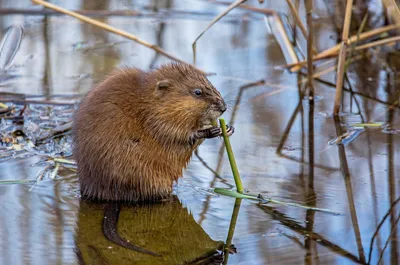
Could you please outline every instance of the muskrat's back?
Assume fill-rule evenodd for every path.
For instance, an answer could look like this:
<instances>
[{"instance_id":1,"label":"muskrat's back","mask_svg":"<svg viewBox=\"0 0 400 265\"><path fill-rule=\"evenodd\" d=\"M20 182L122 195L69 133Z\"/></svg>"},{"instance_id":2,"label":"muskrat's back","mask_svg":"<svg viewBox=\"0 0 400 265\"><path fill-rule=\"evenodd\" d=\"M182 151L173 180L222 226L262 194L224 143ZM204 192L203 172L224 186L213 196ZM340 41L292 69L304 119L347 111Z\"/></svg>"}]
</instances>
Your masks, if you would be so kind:
<instances>
[{"instance_id":1,"label":"muskrat's back","mask_svg":"<svg viewBox=\"0 0 400 265\"><path fill-rule=\"evenodd\" d=\"M77 162L82 195L90 199L136 201L141 200L156 200L168 196L172 190L172 184L180 177L190 158L194 149L201 143L203 138L215 137L215 127L213 132L209 129L201 130L202 127L207 127L211 120L225 112L225 104L217 91L201 73L189 66L173 64L165 66L153 72L145 72L138 69L129 69L116 72L89 92L76 112L73 131L74 137L74 156ZM198 92L196 86L203 90L203 98L197 97ZM197 90L192 93L192 88Z\"/></svg>"}]
</instances>

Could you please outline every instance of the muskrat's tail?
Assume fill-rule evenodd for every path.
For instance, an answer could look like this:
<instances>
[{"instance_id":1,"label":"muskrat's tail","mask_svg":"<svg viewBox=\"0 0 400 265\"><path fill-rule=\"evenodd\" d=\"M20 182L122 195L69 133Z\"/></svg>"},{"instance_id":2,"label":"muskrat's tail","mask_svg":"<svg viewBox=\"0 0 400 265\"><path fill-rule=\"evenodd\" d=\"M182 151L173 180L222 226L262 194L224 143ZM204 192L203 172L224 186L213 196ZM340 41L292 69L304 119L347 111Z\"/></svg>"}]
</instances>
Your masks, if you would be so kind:
<instances>
[{"instance_id":1,"label":"muskrat's tail","mask_svg":"<svg viewBox=\"0 0 400 265\"><path fill-rule=\"evenodd\" d=\"M147 254L154 256L161 256L161 255L136 246L132 244L120 236L117 229L118 220L120 212L121 206L119 203L108 203L105 207L105 209L102 227L104 236L110 241L118 245L128 249Z\"/></svg>"}]
</instances>

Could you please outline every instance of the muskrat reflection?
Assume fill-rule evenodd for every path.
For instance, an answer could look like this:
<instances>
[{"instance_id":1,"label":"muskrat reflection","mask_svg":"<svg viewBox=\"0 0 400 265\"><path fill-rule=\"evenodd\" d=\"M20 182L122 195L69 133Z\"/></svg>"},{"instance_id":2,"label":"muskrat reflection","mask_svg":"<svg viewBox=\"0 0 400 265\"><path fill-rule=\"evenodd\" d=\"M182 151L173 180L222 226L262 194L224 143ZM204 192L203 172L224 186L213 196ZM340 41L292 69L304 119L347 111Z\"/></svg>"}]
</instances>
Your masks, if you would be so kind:
<instances>
[{"instance_id":1,"label":"muskrat reflection","mask_svg":"<svg viewBox=\"0 0 400 265\"><path fill-rule=\"evenodd\" d=\"M133 205L113 203L98 203L81 201L75 236L75 245L78 264L84 264L199 264L221 264L223 260L223 252L224 242L212 240L196 222L193 217L177 198L173 197L170 201L148 204L137 204Z\"/></svg>"}]
</instances>

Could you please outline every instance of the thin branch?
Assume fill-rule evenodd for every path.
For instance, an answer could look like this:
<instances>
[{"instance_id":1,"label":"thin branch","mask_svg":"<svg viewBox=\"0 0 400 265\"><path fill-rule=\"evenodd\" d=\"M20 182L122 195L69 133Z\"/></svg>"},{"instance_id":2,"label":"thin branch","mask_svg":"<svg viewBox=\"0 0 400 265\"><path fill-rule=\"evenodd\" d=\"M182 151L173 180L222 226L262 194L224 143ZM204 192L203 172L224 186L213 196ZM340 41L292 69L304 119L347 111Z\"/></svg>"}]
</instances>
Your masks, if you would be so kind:
<instances>
[{"instance_id":1,"label":"thin branch","mask_svg":"<svg viewBox=\"0 0 400 265\"><path fill-rule=\"evenodd\" d=\"M211 21L207 27L198 35L192 44L193 58L193 62L195 65L196 61L196 46L197 42L209 28L210 28L223 17L227 14L232 10L241 4L247 1L248 0L236 0L236 1L229 5L227 9L225 10Z\"/></svg>"},{"instance_id":2,"label":"thin branch","mask_svg":"<svg viewBox=\"0 0 400 265\"><path fill-rule=\"evenodd\" d=\"M356 34L350 37L346 42L349 45L353 43L357 43L358 42L386 32L400 28L400 25L390 25L369 31L368 31L358 35ZM340 50L341 44L337 44L337 45L323 51L317 55L313 57L314 61L315 61L331 57L338 54ZM307 60L305 60L295 64L289 64L284 67L290 68L291 73L292 72L296 72L300 70L303 66L307 64Z\"/></svg>"},{"instance_id":3,"label":"thin branch","mask_svg":"<svg viewBox=\"0 0 400 265\"><path fill-rule=\"evenodd\" d=\"M342 95L343 89L343 81L345 68L346 58L346 52L348 44L348 38L350 27L352 11L353 4L353 0L347 0L343 30L342 37L342 42L340 48L338 63L337 71L336 86L336 92L333 113L336 117L338 115L340 108L340 103ZM359 40L359 35L357 35Z\"/></svg>"},{"instance_id":4,"label":"thin branch","mask_svg":"<svg viewBox=\"0 0 400 265\"><path fill-rule=\"evenodd\" d=\"M310 100L313 100L314 95L313 76L313 55L312 51L313 45L313 29L312 20L313 4L313 0L305 0L306 9L307 15L307 25L308 29L307 42L307 86L309 90L309 96Z\"/></svg>"},{"instance_id":5,"label":"thin branch","mask_svg":"<svg viewBox=\"0 0 400 265\"><path fill-rule=\"evenodd\" d=\"M296 23L299 27L304 37L305 38L307 39L308 34L306 29L303 23L302 22L297 10L296 7L291 0L286 0L287 3L294 18ZM313 53L316 54L317 54L317 51L315 47L313 45Z\"/></svg>"},{"instance_id":6,"label":"thin branch","mask_svg":"<svg viewBox=\"0 0 400 265\"><path fill-rule=\"evenodd\" d=\"M372 251L374 243L375 238L378 234L380 229L384 223L386 219L386 217L387 219L396 205L400 200L400 197L398 197L392 204L389 209L380 222L377 227L371 239L369 248L370 250L368 257L368 261L367 264L370 264L372 257Z\"/></svg>"}]
</instances>

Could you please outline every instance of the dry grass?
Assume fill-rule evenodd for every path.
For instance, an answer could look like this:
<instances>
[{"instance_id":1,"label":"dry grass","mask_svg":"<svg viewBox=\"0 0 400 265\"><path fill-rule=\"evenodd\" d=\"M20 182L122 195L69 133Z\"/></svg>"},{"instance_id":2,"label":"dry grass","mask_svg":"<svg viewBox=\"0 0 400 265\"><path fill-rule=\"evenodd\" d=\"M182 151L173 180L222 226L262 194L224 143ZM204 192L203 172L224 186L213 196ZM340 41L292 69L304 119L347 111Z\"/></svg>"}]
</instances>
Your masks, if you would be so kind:
<instances>
[{"instance_id":1,"label":"dry grass","mask_svg":"<svg viewBox=\"0 0 400 265\"><path fill-rule=\"evenodd\" d=\"M393 30L400 29L400 25L389 25L387 26L386 26L369 31L363 33L358 35L356 34L352 36L346 41L347 45L356 44L356 43L373 37ZM340 50L341 44L338 44L328 49L321 52L312 58L314 62L320 60L333 57L338 55ZM285 67L290 68L291 73L292 72L298 72L303 66L307 64L306 60L302 61L298 62L300 63L286 65Z\"/></svg>"}]
</instances>

